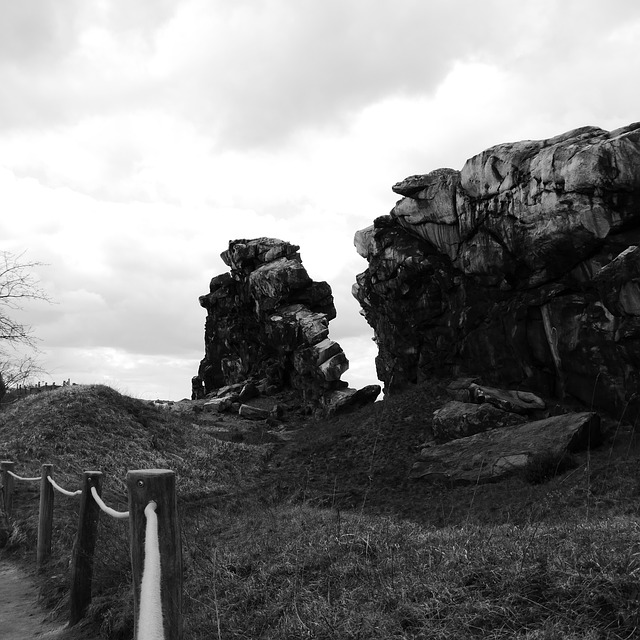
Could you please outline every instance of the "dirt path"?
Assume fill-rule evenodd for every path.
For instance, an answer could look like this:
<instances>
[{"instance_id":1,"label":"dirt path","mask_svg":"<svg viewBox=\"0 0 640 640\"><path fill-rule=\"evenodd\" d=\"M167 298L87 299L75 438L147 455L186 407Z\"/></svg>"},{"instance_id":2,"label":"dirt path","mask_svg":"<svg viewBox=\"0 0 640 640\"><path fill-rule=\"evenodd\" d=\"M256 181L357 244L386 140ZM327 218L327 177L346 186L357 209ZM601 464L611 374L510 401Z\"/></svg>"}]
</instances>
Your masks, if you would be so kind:
<instances>
[{"instance_id":1,"label":"dirt path","mask_svg":"<svg viewBox=\"0 0 640 640\"><path fill-rule=\"evenodd\" d=\"M32 577L27 573L12 563L0 559L0 637L10 640L71 640L73 636L65 629L66 625L47 621L47 613L38 603L38 590ZM93 640L87 636L86 640Z\"/></svg>"}]
</instances>

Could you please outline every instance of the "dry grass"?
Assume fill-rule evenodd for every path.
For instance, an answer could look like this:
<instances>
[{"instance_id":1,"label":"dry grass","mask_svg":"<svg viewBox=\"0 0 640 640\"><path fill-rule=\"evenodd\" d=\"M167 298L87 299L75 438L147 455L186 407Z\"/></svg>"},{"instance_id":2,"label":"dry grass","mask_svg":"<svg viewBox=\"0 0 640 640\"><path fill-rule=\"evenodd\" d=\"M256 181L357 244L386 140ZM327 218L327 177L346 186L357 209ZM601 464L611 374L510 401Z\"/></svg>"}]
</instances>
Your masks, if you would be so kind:
<instances>
[{"instance_id":1,"label":"dry grass","mask_svg":"<svg viewBox=\"0 0 640 640\"><path fill-rule=\"evenodd\" d=\"M5 408L0 414L0 459L15 461L18 475L39 476L41 463L54 464L54 479L66 489L78 489L84 469L103 471L103 500L117 510L127 510L126 479L128 469L169 468L175 470L179 481L180 503L187 504L210 503L242 487L245 473L255 474L270 451L268 446L259 447L221 442L205 429L190 421L191 415L158 409L144 402L126 397L105 386L79 386L31 396ZM94 573L94 600L90 614L100 621L103 633L110 638L130 638L132 633L131 579L128 555L128 531L126 523L103 516L100 521ZM67 606L68 565L77 525L79 499L56 495L52 558L43 591L44 603L63 613ZM36 542L38 503L38 484L17 483L14 505L15 511L7 550L31 558Z\"/></svg>"},{"instance_id":2,"label":"dry grass","mask_svg":"<svg viewBox=\"0 0 640 640\"><path fill-rule=\"evenodd\" d=\"M638 618L638 547L639 521L623 519L603 523L523 526L508 525L432 528L388 518L349 514L299 505L269 509L223 521L211 532L202 521L194 536L185 540L190 578L187 601L189 638L438 638L627 638L635 635Z\"/></svg>"},{"instance_id":3,"label":"dry grass","mask_svg":"<svg viewBox=\"0 0 640 640\"><path fill-rule=\"evenodd\" d=\"M177 470L185 567L185 639L304 638L408 638L458 639L463 638L590 639L639 637L640 534L638 454L633 440L614 442L590 458L575 459L575 467L545 483L531 484L524 476L491 486L453 488L410 485L405 475L417 442L424 438L430 408L442 399L424 392L418 403L406 397L330 423L311 423L300 431L295 442L274 455L274 444L250 445L219 440L209 422L189 412L163 411L104 387L70 388L24 400L0 413L0 458L16 460L20 474L38 474L40 462L53 462L58 483L73 489L82 470L95 467L105 472L105 501L117 508L125 508L124 476L130 468L168 467ZM100 528L91 616L108 639L131 638L132 619L126 524L103 517ZM74 500L56 496L55 545L43 590L48 603L65 616L67 569L77 516ZM21 485L9 551L31 559L35 542L36 492Z\"/></svg>"}]
</instances>

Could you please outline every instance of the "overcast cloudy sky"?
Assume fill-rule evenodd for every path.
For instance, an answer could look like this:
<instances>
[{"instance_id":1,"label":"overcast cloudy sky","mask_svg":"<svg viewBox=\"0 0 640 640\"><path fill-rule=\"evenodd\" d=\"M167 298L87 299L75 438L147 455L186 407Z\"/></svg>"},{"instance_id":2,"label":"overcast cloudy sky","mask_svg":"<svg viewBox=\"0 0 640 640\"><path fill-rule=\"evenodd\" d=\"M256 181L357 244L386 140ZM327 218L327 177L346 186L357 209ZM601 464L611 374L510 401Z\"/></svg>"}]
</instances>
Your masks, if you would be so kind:
<instances>
[{"instance_id":1,"label":"overcast cloudy sky","mask_svg":"<svg viewBox=\"0 0 640 640\"><path fill-rule=\"evenodd\" d=\"M339 317L331 323L331 337L341 343L352 364L344 378L356 387L376 381L371 333L350 294L351 283L367 263L353 249L353 233L389 211L397 199L390 186L404 177L446 166L460 169L467 158L499 142L548 137L586 124L611 129L640 120L640 2L635 0L0 0L0 248L49 264L37 274L56 304L29 308L29 319L41 341L43 360L54 381L104 382L137 397L175 399L187 396L203 350L204 311L197 302L213 276L227 270L219 257L230 239L273 236L299 244L304 265L313 279L328 281L333 288Z\"/></svg>"}]
</instances>

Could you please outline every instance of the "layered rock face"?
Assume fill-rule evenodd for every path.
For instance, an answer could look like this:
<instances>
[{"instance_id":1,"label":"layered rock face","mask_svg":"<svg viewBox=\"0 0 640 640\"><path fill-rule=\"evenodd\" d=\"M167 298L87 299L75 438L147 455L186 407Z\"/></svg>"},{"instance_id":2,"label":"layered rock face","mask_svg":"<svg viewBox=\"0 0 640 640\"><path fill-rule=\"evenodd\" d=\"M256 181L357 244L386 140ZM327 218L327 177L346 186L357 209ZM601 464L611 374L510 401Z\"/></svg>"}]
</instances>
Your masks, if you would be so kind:
<instances>
[{"instance_id":1,"label":"layered rock face","mask_svg":"<svg viewBox=\"0 0 640 640\"><path fill-rule=\"evenodd\" d=\"M234 240L221 256L231 271L215 277L211 280L209 293L200 297L200 303L207 311L205 330L205 355L198 372L207 393L222 387L250 380L255 381L262 392L271 393L286 388L296 389L310 406L321 404L330 393L348 386L339 379L348 368L348 361L339 344L330 339L328 324L336 315L331 289L327 282L314 282L303 267L297 245L271 238L260 238L249 240Z\"/></svg>"},{"instance_id":2,"label":"layered rock face","mask_svg":"<svg viewBox=\"0 0 640 640\"><path fill-rule=\"evenodd\" d=\"M462 170L442 169L405 179L392 188L403 197L388 215L377 218L372 226L355 233L356 249L370 264L352 288L378 343L377 372L388 391L434 374L478 373L486 380L516 388L525 385L545 393L571 394L586 404L629 416L639 414L640 350L640 123L609 132L590 126L546 140L501 144L467 160Z\"/></svg>"}]
</instances>

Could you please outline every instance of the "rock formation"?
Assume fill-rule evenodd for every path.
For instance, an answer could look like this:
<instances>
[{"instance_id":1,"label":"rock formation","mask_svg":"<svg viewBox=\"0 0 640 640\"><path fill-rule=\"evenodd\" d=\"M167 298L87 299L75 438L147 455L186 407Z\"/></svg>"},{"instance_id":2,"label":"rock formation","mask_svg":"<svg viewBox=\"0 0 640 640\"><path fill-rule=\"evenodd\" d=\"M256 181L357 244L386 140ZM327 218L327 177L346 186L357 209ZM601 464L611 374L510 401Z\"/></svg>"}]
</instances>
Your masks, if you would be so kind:
<instances>
[{"instance_id":1,"label":"rock formation","mask_svg":"<svg viewBox=\"0 0 640 640\"><path fill-rule=\"evenodd\" d=\"M295 389L309 408L334 410L345 403L338 391L345 390L348 385L339 379L348 368L348 361L339 344L329 338L328 322L336 316L331 289L327 282L315 282L310 278L301 262L298 246L272 238L231 241L221 256L231 271L215 277L211 280L209 293L200 297L200 303L207 311L205 330L205 356L193 381L194 395L210 394L221 387L253 381L260 392L270 394L283 389Z\"/></svg>"},{"instance_id":2,"label":"rock formation","mask_svg":"<svg viewBox=\"0 0 640 640\"><path fill-rule=\"evenodd\" d=\"M502 410L488 403L479 404L469 403L453 400L446 404L440 409L434 412L433 421L433 433L435 441L440 443L481 433L492 429L501 428L523 423L524 419L520 415Z\"/></svg>"},{"instance_id":3,"label":"rock formation","mask_svg":"<svg viewBox=\"0 0 640 640\"><path fill-rule=\"evenodd\" d=\"M388 391L433 375L481 374L484 380L512 388L530 387L546 394L569 394L589 406L632 417L640 415L640 234L640 122L611 132L588 126L547 140L500 144L469 159L461 170L443 169L405 179L392 187L402 197L388 215L377 218L372 226L355 233L356 250L370 263L352 288L378 343L377 372Z\"/></svg>"},{"instance_id":4,"label":"rock formation","mask_svg":"<svg viewBox=\"0 0 640 640\"><path fill-rule=\"evenodd\" d=\"M411 469L410 477L421 481L459 484L497 481L518 471L528 482L544 482L576 465L572 454L599 446L602 442L601 419L596 412L572 412L558 404L548 408L543 399L530 392L498 389L477 384L474 378L461 378L448 383L447 392L455 398L433 413L432 430Z\"/></svg>"},{"instance_id":5,"label":"rock formation","mask_svg":"<svg viewBox=\"0 0 640 640\"><path fill-rule=\"evenodd\" d=\"M427 481L465 484L496 481L515 472L525 469L536 457L543 457L558 464L568 454L587 449L600 443L601 433L599 416L591 411L553 416L532 422L492 430L456 439L441 445L424 447L411 469L411 478Z\"/></svg>"}]
</instances>

